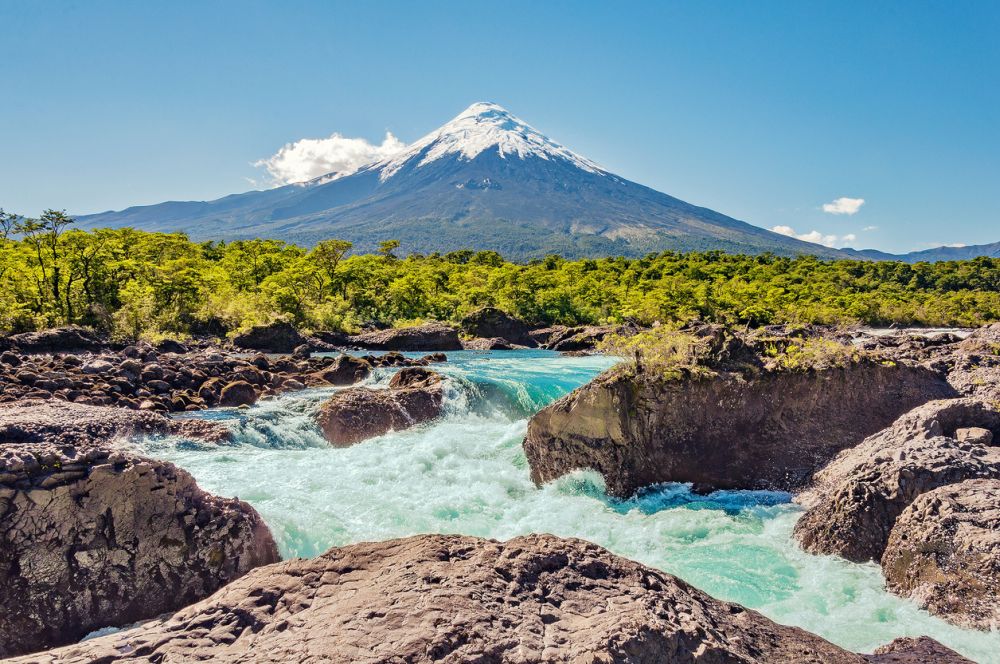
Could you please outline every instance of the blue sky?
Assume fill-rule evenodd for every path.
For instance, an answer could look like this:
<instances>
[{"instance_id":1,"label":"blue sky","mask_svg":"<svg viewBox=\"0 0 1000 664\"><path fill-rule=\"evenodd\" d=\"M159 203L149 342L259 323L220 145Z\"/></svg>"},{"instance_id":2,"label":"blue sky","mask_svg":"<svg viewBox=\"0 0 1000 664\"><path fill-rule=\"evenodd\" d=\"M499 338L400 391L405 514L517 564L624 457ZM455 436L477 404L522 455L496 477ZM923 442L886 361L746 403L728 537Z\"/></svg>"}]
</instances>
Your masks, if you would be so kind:
<instances>
[{"instance_id":1,"label":"blue sky","mask_svg":"<svg viewBox=\"0 0 1000 664\"><path fill-rule=\"evenodd\" d=\"M625 177L755 224L854 239L852 246L901 251L951 243L976 244L1000 240L1000 4L996 2L554 2L172 2L166 3L0 0L0 85L0 207L28 215L49 207L84 213L168 200L208 199L251 188L247 180L263 181L268 173L252 164L296 140L341 134L380 143L388 129L404 143L415 140L478 100L496 101L556 140ZM824 213L821 206L843 196L866 200L854 215Z\"/></svg>"}]
</instances>

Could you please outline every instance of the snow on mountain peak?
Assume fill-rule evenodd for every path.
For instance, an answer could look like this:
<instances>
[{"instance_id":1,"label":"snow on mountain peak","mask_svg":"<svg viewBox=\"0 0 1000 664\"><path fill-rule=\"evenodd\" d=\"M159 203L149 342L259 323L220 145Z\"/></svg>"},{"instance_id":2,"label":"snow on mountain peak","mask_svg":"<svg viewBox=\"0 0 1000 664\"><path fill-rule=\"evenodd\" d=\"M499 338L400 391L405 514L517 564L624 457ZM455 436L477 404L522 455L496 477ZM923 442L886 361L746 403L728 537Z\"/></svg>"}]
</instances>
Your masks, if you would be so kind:
<instances>
[{"instance_id":1,"label":"snow on mountain peak","mask_svg":"<svg viewBox=\"0 0 1000 664\"><path fill-rule=\"evenodd\" d=\"M547 160L563 159L588 172L602 174L606 173L597 164L575 153L545 136L497 104L489 102L476 102L446 124L415 142L402 152L394 156L373 164L372 168L380 171L380 179L384 181L391 177L407 163L422 154L420 161L416 164L418 168L446 156L456 154L465 159L470 160L487 150L495 148L502 159L512 155L522 159L532 156Z\"/></svg>"}]
</instances>

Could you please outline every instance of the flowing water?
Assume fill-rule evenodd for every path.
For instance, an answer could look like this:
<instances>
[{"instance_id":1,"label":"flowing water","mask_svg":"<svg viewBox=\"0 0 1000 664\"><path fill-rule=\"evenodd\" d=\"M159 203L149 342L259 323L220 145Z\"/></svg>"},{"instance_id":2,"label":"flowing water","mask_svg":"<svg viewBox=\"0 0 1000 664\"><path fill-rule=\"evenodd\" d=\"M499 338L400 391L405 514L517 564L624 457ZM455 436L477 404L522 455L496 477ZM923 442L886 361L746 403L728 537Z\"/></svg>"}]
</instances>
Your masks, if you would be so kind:
<instances>
[{"instance_id":1,"label":"flowing water","mask_svg":"<svg viewBox=\"0 0 1000 664\"><path fill-rule=\"evenodd\" d=\"M898 636L927 634L981 662L1000 661L1000 634L956 629L884 591L880 570L875 564L857 565L832 557L805 555L790 537L800 511L785 493L775 492L726 491L698 497L682 485L661 485L625 501L606 497L598 474L583 471L536 489L520 446L529 415L609 367L613 361L603 357L565 357L542 351L510 351L498 353L450 352L448 363L434 367L450 377L445 416L436 422L341 449L328 448L310 418L315 409L336 388L309 390L265 401L247 410L220 409L198 415L227 422L236 432L236 445L218 446L176 439L142 440L147 452L189 469L203 488L216 494L239 497L254 505L269 525L284 556L315 556L332 546L425 533L459 533L502 539L534 531L586 538L624 556L677 575L710 594L754 608L779 622L801 626L852 650L866 652ZM392 373L379 371L367 382L382 387Z\"/></svg>"}]
</instances>

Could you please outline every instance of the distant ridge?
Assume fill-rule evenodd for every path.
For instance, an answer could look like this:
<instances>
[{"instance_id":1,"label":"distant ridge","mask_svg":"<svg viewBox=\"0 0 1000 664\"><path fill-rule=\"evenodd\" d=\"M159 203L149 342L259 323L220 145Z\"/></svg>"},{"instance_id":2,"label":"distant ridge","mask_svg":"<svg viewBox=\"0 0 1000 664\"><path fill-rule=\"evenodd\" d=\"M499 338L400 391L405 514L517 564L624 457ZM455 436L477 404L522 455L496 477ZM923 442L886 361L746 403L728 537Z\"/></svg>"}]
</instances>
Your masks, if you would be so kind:
<instances>
[{"instance_id":1,"label":"distant ridge","mask_svg":"<svg viewBox=\"0 0 1000 664\"><path fill-rule=\"evenodd\" d=\"M945 246L901 254L893 254L870 249L864 250L845 249L845 253L852 254L859 258L878 260L896 260L910 263L967 260L980 257L1000 258L1000 242L990 243L991 244L962 246Z\"/></svg>"}]
</instances>

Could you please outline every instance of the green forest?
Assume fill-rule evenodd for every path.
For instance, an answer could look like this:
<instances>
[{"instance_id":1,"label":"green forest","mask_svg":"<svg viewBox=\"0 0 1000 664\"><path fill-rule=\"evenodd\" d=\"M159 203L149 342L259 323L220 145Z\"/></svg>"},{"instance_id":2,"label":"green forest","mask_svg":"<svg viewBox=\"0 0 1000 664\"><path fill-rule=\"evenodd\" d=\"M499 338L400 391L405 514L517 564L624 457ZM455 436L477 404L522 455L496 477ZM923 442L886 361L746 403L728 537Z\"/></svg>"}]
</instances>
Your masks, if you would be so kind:
<instances>
[{"instance_id":1,"label":"green forest","mask_svg":"<svg viewBox=\"0 0 1000 664\"><path fill-rule=\"evenodd\" d=\"M943 326L973 326L1000 320L1000 259L982 258L958 262L920 263L826 260L809 257L746 256L713 252L653 254L642 258L615 257L570 261L554 255L528 264L511 263L495 252L467 250L441 254L410 254L396 241L384 241L376 254L351 255L351 243L330 238L309 249L270 239L194 243L182 234L147 233L129 229L80 231L64 213L50 210L34 220L0 212L0 332L13 333L67 324L89 325L123 339L163 335L224 334L281 318L307 329L355 331L371 321L400 326L431 319L453 322L478 307L492 304L536 324L579 324L633 321L645 325L698 319L750 326L785 322L802 323Z\"/></svg>"}]
</instances>

